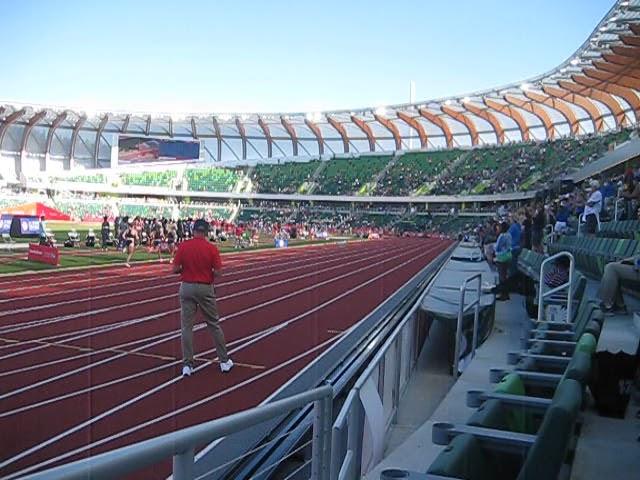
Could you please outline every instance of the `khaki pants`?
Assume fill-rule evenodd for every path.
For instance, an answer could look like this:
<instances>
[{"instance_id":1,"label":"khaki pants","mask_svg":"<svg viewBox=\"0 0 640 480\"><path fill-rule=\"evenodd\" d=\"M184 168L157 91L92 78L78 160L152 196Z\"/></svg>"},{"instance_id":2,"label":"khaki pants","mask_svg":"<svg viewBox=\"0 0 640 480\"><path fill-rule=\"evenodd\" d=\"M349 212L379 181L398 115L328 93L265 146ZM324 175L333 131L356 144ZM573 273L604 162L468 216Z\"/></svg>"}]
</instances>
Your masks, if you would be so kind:
<instances>
[{"instance_id":1,"label":"khaki pants","mask_svg":"<svg viewBox=\"0 0 640 480\"><path fill-rule=\"evenodd\" d=\"M184 365L194 366L193 351L193 323L198 307L202 310L207 325L212 334L220 362L226 362L229 358L227 352L225 340L223 332L219 324L219 316L217 308L215 296L212 285L182 282L180 289L181 315L181 332L183 359Z\"/></svg>"},{"instance_id":2,"label":"khaki pants","mask_svg":"<svg viewBox=\"0 0 640 480\"><path fill-rule=\"evenodd\" d=\"M636 271L633 265L625 264L618 262L606 264L600 286L600 297L606 305L614 305L620 307L624 306L624 300L621 292L620 285L620 280L633 280L640 281L640 272Z\"/></svg>"}]
</instances>

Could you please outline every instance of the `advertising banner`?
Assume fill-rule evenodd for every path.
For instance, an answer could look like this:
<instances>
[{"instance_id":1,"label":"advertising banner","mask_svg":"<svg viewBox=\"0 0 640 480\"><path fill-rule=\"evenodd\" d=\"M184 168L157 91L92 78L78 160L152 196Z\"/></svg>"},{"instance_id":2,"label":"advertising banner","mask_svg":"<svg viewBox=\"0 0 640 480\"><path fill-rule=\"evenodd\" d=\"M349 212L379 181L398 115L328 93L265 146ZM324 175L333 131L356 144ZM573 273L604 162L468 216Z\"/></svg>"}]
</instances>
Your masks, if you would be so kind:
<instances>
[{"instance_id":1,"label":"advertising banner","mask_svg":"<svg viewBox=\"0 0 640 480\"><path fill-rule=\"evenodd\" d=\"M56 266L59 262L59 251L56 247L52 247L36 244L30 243L28 253L28 261L35 261L52 265Z\"/></svg>"}]
</instances>

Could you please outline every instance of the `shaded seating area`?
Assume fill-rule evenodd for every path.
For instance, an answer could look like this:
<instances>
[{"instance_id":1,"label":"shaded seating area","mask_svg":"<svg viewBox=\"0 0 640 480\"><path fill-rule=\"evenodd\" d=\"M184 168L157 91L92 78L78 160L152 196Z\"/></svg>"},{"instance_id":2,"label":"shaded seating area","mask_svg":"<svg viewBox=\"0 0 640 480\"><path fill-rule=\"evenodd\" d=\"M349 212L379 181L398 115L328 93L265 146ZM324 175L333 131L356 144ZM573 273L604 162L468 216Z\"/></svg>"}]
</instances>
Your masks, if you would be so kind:
<instances>
[{"instance_id":1,"label":"shaded seating area","mask_svg":"<svg viewBox=\"0 0 640 480\"><path fill-rule=\"evenodd\" d=\"M310 181L314 173L321 163L317 160L306 162L287 162L280 164L257 164L253 172L252 179L256 186L257 193L298 193L299 189L305 182Z\"/></svg>"},{"instance_id":2,"label":"shaded seating area","mask_svg":"<svg viewBox=\"0 0 640 480\"><path fill-rule=\"evenodd\" d=\"M215 167L208 167L204 168L191 168L184 171L188 186L188 190L195 191L228 192L231 191L240 178L241 172L232 169Z\"/></svg>"},{"instance_id":3,"label":"shaded seating area","mask_svg":"<svg viewBox=\"0 0 640 480\"><path fill-rule=\"evenodd\" d=\"M160 187L170 187L177 174L176 170L168 170L164 171L149 171L138 173L124 173L120 176L121 182L125 185L147 186Z\"/></svg>"},{"instance_id":4,"label":"shaded seating area","mask_svg":"<svg viewBox=\"0 0 640 480\"><path fill-rule=\"evenodd\" d=\"M597 235L600 237L615 238L622 238L640 240L640 220L623 220L619 221L604 222L600 224L600 229Z\"/></svg>"},{"instance_id":5,"label":"shaded seating area","mask_svg":"<svg viewBox=\"0 0 640 480\"><path fill-rule=\"evenodd\" d=\"M361 156L357 158L331 160L320 174L317 180L319 185L314 194L335 195L357 194L370 183L375 180L376 175L384 169L386 165L392 158L388 155L382 156Z\"/></svg>"}]
</instances>

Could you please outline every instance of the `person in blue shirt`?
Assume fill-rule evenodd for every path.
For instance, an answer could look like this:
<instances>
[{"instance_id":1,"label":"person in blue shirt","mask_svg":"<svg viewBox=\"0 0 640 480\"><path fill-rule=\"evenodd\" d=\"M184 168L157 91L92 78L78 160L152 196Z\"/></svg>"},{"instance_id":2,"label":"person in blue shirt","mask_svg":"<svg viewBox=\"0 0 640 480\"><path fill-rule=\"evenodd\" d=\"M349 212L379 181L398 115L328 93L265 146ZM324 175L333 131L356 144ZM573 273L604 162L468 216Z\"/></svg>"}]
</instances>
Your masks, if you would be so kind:
<instances>
[{"instance_id":1,"label":"person in blue shirt","mask_svg":"<svg viewBox=\"0 0 640 480\"><path fill-rule=\"evenodd\" d=\"M512 277L516 274L517 270L517 260L521 250L521 238L522 228L519 219L520 215L516 214L512 219L508 231L511 237L512 247L511 251L512 255L512 259L511 264L509 270L509 276Z\"/></svg>"},{"instance_id":2,"label":"person in blue shirt","mask_svg":"<svg viewBox=\"0 0 640 480\"><path fill-rule=\"evenodd\" d=\"M498 290L499 294L495 299L499 301L504 301L509 299L508 287L507 283L508 277L508 271L511 264L512 256L512 240L510 234L508 233L509 227L508 222L502 222L500 225L500 233L497 239L495 249L495 262L497 266L499 274L499 281Z\"/></svg>"}]
</instances>

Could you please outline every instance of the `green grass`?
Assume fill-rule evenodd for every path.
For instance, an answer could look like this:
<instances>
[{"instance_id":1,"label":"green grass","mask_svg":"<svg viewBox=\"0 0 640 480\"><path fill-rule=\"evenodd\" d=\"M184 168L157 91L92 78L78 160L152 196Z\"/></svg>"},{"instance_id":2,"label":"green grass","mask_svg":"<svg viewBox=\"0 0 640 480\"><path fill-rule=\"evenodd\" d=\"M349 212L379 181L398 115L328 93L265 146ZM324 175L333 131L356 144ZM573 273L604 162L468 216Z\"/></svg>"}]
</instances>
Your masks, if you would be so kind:
<instances>
[{"instance_id":1,"label":"green grass","mask_svg":"<svg viewBox=\"0 0 640 480\"><path fill-rule=\"evenodd\" d=\"M60 247L60 265L56 267L47 264L36 262L30 262L25 259L27 254L26 250L22 251L20 257L0 264L0 274L6 274L30 271L57 270L75 267L83 267L100 266L125 263L126 255L112 249L106 252L96 249L94 253L89 255L71 255L72 250L77 253L77 249L68 249ZM238 252L274 248L272 239L265 240L258 246L239 250L234 248L232 242L218 246L221 253ZM156 253L148 253L144 247L139 247L132 257L132 262L139 262L159 259ZM295 246L329 243L325 240L291 240L288 245ZM170 256L163 252L162 257L166 259Z\"/></svg>"}]
</instances>

